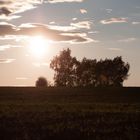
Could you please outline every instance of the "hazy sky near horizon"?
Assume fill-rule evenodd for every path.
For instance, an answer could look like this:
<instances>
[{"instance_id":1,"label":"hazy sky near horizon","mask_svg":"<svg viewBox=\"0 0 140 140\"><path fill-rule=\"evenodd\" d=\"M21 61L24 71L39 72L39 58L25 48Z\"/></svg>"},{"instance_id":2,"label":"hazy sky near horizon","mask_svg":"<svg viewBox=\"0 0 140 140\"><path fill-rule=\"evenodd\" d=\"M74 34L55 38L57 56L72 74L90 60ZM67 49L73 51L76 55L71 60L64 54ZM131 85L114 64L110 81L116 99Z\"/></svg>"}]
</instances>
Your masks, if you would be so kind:
<instances>
[{"instance_id":1,"label":"hazy sky near horizon","mask_svg":"<svg viewBox=\"0 0 140 140\"><path fill-rule=\"evenodd\" d=\"M140 0L0 0L0 86L34 86L35 82L39 76L44 76L51 82L53 78L53 71L49 67L50 60L62 50L69 47L72 51L72 56L76 56L79 61L84 57L101 59L109 58L113 58L117 56L121 56L125 62L129 62L130 66L129 79L123 84L126 86L140 86L140 45Z\"/></svg>"}]
</instances>

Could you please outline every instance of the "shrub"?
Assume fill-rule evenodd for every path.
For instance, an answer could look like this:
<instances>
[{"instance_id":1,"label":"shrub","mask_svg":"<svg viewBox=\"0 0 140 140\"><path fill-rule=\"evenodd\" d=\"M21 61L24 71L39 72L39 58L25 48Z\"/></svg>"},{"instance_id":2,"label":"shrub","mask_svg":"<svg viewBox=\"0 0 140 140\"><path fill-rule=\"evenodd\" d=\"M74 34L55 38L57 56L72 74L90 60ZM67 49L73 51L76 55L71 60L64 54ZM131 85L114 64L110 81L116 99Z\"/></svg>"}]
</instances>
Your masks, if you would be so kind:
<instances>
[{"instance_id":1,"label":"shrub","mask_svg":"<svg viewBox=\"0 0 140 140\"><path fill-rule=\"evenodd\" d=\"M48 82L46 78L42 77L39 77L37 81L36 82L36 87L47 87L48 86Z\"/></svg>"}]
</instances>

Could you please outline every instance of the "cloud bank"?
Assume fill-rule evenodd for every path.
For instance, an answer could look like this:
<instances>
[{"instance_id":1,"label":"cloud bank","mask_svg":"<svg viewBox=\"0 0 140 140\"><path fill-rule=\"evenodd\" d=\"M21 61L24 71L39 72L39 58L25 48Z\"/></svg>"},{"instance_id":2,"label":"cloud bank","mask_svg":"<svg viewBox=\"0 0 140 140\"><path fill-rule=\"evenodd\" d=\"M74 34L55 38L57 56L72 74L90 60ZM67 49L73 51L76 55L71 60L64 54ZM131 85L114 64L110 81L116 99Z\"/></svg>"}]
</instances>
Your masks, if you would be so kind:
<instances>
[{"instance_id":1,"label":"cloud bank","mask_svg":"<svg viewBox=\"0 0 140 140\"><path fill-rule=\"evenodd\" d=\"M56 26L43 24L35 23L29 23L23 24L17 27L14 25L3 22L1 23L0 24L0 31L1 29L0 35L0 39L11 39L9 38L14 39L25 37L24 38L33 36L37 35L38 36L43 36L52 41L56 42L60 42L77 43L84 43L93 42L97 42L97 41L90 38L89 38L85 32L81 32L80 29L82 28L86 29L90 28L90 26L88 22L74 24L73 26Z\"/></svg>"}]
</instances>

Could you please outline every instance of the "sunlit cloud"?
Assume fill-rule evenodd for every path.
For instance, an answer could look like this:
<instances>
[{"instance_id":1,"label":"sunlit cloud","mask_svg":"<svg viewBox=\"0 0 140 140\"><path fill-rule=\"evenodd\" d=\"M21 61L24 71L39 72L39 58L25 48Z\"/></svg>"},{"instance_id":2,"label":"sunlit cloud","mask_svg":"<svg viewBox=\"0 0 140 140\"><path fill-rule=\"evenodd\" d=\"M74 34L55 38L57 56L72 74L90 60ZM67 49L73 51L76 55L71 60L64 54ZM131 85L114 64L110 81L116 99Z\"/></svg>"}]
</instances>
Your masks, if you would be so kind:
<instances>
[{"instance_id":1,"label":"sunlit cloud","mask_svg":"<svg viewBox=\"0 0 140 140\"><path fill-rule=\"evenodd\" d=\"M12 19L19 18L19 15L18 17L13 15L14 14L20 13L25 11L28 10L35 8L36 8L37 5L42 3L44 1L40 0L0 0L0 19L4 19L8 20L6 19L12 20L10 19L14 18ZM9 16L10 16L10 18L6 17Z\"/></svg>"},{"instance_id":2,"label":"sunlit cloud","mask_svg":"<svg viewBox=\"0 0 140 140\"><path fill-rule=\"evenodd\" d=\"M72 18L73 21L76 21L78 19L76 18Z\"/></svg>"},{"instance_id":3,"label":"sunlit cloud","mask_svg":"<svg viewBox=\"0 0 140 140\"><path fill-rule=\"evenodd\" d=\"M0 30L2 30L2 32L0 32L0 38L7 38L16 39L17 41L24 38L25 39L28 37L37 35L41 35L45 37L49 40L56 42L65 42L69 43L73 42L83 43L95 41L94 42L96 41L90 38L89 38L85 32L81 32L80 29L90 29L90 25L91 23L87 21L82 21L84 22L75 23L71 23L71 25L69 26L60 26L41 24L33 24L29 23L27 24L23 24L17 27L11 24L5 23L0 23Z\"/></svg>"},{"instance_id":4,"label":"sunlit cloud","mask_svg":"<svg viewBox=\"0 0 140 140\"><path fill-rule=\"evenodd\" d=\"M22 28L28 28L37 27L35 25L28 23L24 23L19 26L17 27Z\"/></svg>"},{"instance_id":5,"label":"sunlit cloud","mask_svg":"<svg viewBox=\"0 0 140 140\"><path fill-rule=\"evenodd\" d=\"M118 48L108 48L108 50L113 51L122 51L122 49Z\"/></svg>"},{"instance_id":6,"label":"sunlit cloud","mask_svg":"<svg viewBox=\"0 0 140 140\"><path fill-rule=\"evenodd\" d=\"M83 2L85 0L48 0L45 2L52 3L57 3L70 2Z\"/></svg>"},{"instance_id":7,"label":"sunlit cloud","mask_svg":"<svg viewBox=\"0 0 140 140\"><path fill-rule=\"evenodd\" d=\"M61 35L65 37L66 40L69 40L70 38L70 43L73 44L86 43L92 42L97 43L100 41L92 39L86 36L88 35L85 33L74 33L76 34L70 33L62 33Z\"/></svg>"},{"instance_id":8,"label":"sunlit cloud","mask_svg":"<svg viewBox=\"0 0 140 140\"><path fill-rule=\"evenodd\" d=\"M72 26L59 26L55 25L53 26L49 26L50 29L60 31L67 31L65 32L69 31L73 31L77 29L76 27Z\"/></svg>"},{"instance_id":9,"label":"sunlit cloud","mask_svg":"<svg viewBox=\"0 0 140 140\"><path fill-rule=\"evenodd\" d=\"M12 15L8 16L2 15L0 16L0 20L4 20L9 21L11 20L20 18L22 16Z\"/></svg>"},{"instance_id":10,"label":"sunlit cloud","mask_svg":"<svg viewBox=\"0 0 140 140\"><path fill-rule=\"evenodd\" d=\"M140 22L132 22L133 25L140 25Z\"/></svg>"},{"instance_id":11,"label":"sunlit cloud","mask_svg":"<svg viewBox=\"0 0 140 140\"><path fill-rule=\"evenodd\" d=\"M48 23L50 24L55 24L55 21L51 21L51 22Z\"/></svg>"},{"instance_id":12,"label":"sunlit cloud","mask_svg":"<svg viewBox=\"0 0 140 140\"><path fill-rule=\"evenodd\" d=\"M7 44L9 45L1 45L0 47L0 51L4 51L11 48L18 48L22 46L14 45Z\"/></svg>"},{"instance_id":13,"label":"sunlit cloud","mask_svg":"<svg viewBox=\"0 0 140 140\"><path fill-rule=\"evenodd\" d=\"M91 27L92 22L88 21L80 21L82 22L72 23L71 22L71 26L74 27L81 29L83 28L86 29L90 29Z\"/></svg>"},{"instance_id":14,"label":"sunlit cloud","mask_svg":"<svg viewBox=\"0 0 140 140\"><path fill-rule=\"evenodd\" d=\"M111 9L106 9L107 13L109 14L114 10Z\"/></svg>"},{"instance_id":15,"label":"sunlit cloud","mask_svg":"<svg viewBox=\"0 0 140 140\"><path fill-rule=\"evenodd\" d=\"M16 77L16 80L27 80L29 78L25 77Z\"/></svg>"},{"instance_id":16,"label":"sunlit cloud","mask_svg":"<svg viewBox=\"0 0 140 140\"><path fill-rule=\"evenodd\" d=\"M14 40L16 42L24 41L28 39L29 37L30 36L20 35L2 35L4 36L0 36L0 40L5 41L13 41Z\"/></svg>"},{"instance_id":17,"label":"sunlit cloud","mask_svg":"<svg viewBox=\"0 0 140 140\"><path fill-rule=\"evenodd\" d=\"M97 34L101 32L97 31L90 31L87 33L92 34Z\"/></svg>"},{"instance_id":18,"label":"sunlit cloud","mask_svg":"<svg viewBox=\"0 0 140 140\"><path fill-rule=\"evenodd\" d=\"M16 60L14 59L0 59L0 64L4 64L11 63Z\"/></svg>"},{"instance_id":19,"label":"sunlit cloud","mask_svg":"<svg viewBox=\"0 0 140 140\"><path fill-rule=\"evenodd\" d=\"M80 11L82 14L86 14L87 12L87 10L85 9L80 9Z\"/></svg>"},{"instance_id":20,"label":"sunlit cloud","mask_svg":"<svg viewBox=\"0 0 140 140\"><path fill-rule=\"evenodd\" d=\"M100 22L103 24L107 24L120 23L124 23L128 22L127 19L128 18L112 18L108 19L102 20Z\"/></svg>"},{"instance_id":21,"label":"sunlit cloud","mask_svg":"<svg viewBox=\"0 0 140 140\"><path fill-rule=\"evenodd\" d=\"M1 22L0 25L0 35L5 35L12 34L15 29L16 31L16 26L13 25L5 22Z\"/></svg>"},{"instance_id":22,"label":"sunlit cloud","mask_svg":"<svg viewBox=\"0 0 140 140\"><path fill-rule=\"evenodd\" d=\"M118 42L120 42L129 43L137 40L138 39L131 37L133 38L129 38L118 40Z\"/></svg>"},{"instance_id":23,"label":"sunlit cloud","mask_svg":"<svg viewBox=\"0 0 140 140\"><path fill-rule=\"evenodd\" d=\"M0 46L0 51L5 51L5 50L10 48L10 46L8 45L2 45L4 46Z\"/></svg>"}]
</instances>

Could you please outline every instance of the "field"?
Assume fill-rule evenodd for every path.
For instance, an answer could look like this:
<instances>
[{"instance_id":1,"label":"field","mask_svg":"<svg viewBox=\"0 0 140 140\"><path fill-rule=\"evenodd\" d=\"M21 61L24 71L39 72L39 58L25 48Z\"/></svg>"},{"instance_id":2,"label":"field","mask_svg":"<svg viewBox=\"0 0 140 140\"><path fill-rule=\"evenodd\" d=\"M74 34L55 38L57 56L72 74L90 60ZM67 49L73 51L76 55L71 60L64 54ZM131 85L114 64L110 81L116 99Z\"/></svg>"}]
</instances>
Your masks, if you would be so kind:
<instances>
[{"instance_id":1,"label":"field","mask_svg":"<svg viewBox=\"0 0 140 140\"><path fill-rule=\"evenodd\" d=\"M45 88L47 89L39 88L35 88L31 87L25 88L1 87L0 90L0 140L45 140L49 139L72 140L134 140L140 140L140 88L88 88L90 89L82 88Z\"/></svg>"}]
</instances>

